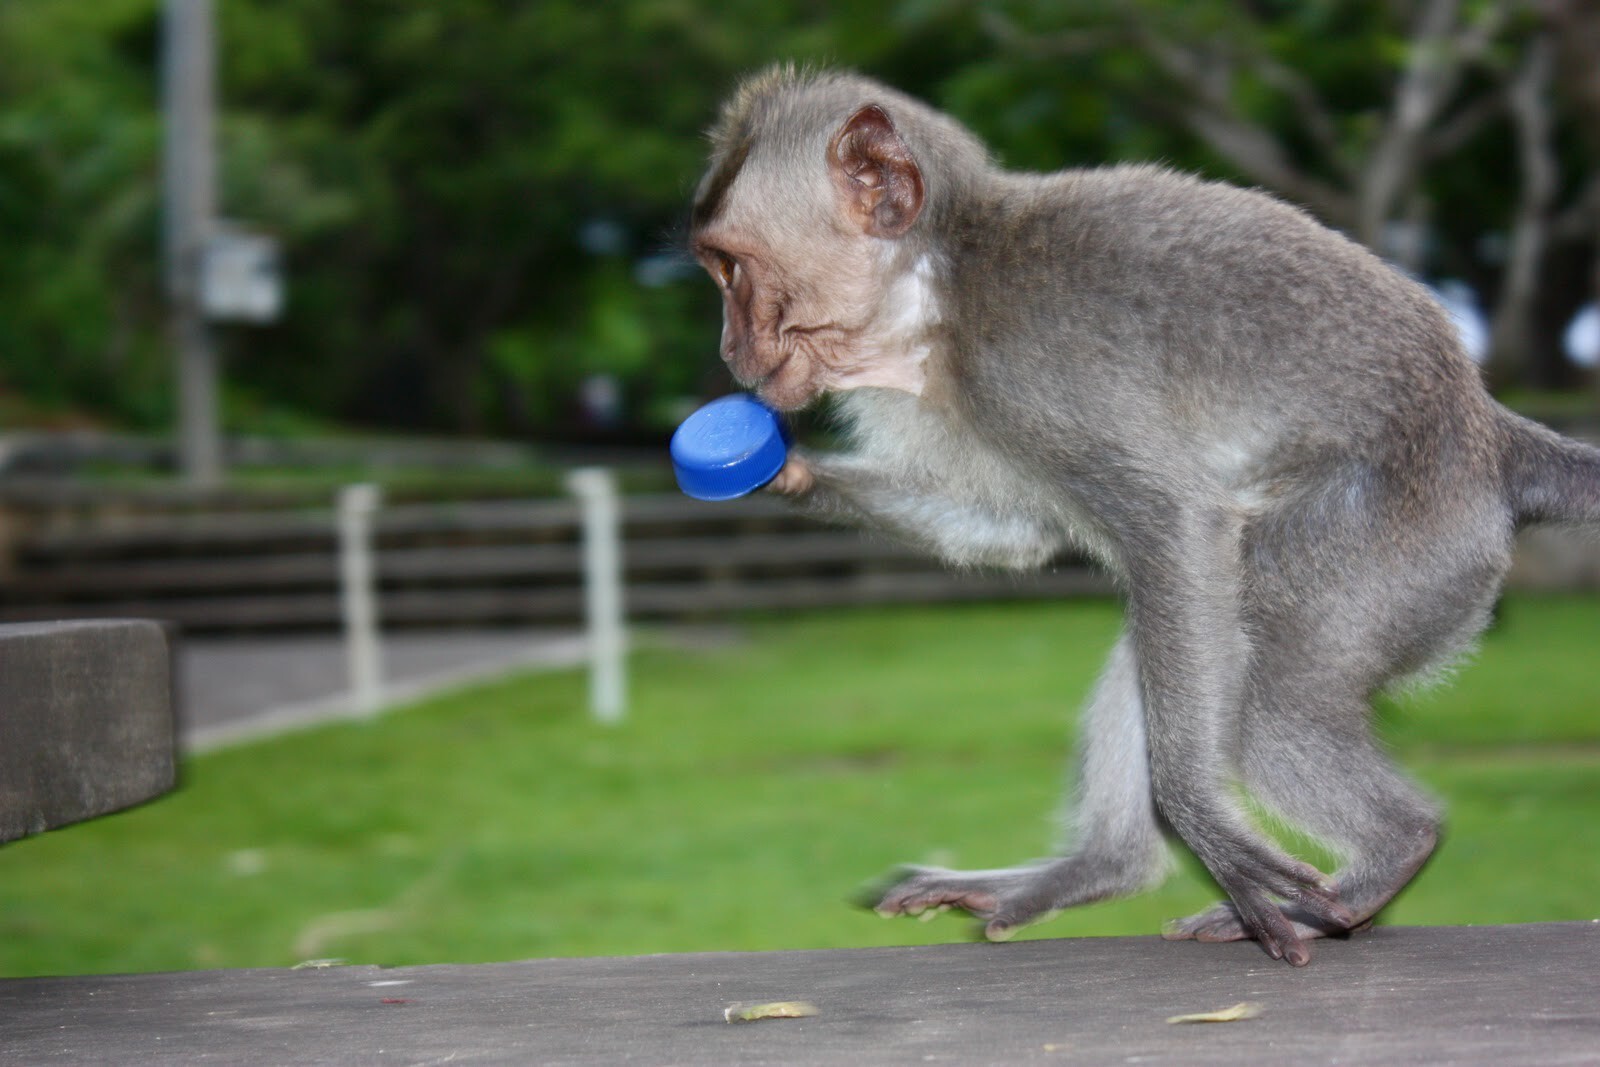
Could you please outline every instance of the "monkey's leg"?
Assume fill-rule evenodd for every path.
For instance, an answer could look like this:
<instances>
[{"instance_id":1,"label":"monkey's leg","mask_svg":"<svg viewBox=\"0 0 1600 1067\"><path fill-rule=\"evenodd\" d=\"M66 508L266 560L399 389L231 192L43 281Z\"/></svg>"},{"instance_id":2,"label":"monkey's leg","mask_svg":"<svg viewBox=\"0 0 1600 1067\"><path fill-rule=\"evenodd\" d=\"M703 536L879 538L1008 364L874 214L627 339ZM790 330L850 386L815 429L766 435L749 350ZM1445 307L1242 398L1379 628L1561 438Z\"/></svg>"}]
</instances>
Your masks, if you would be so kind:
<instances>
[{"instance_id":1,"label":"monkey's leg","mask_svg":"<svg viewBox=\"0 0 1600 1067\"><path fill-rule=\"evenodd\" d=\"M1340 901L1352 911L1357 926L1367 924L1417 873L1437 845L1440 821L1438 810L1391 762L1370 736L1366 697L1354 693L1341 698L1327 680L1302 677L1298 686L1286 664L1281 673L1266 667L1247 715L1242 763L1245 782L1257 797L1295 824L1340 850L1348 859L1334 875ZM1169 926L1163 935L1170 939L1237 940L1250 936L1232 903L1225 903ZM1344 932L1297 908L1285 911L1300 938L1310 939Z\"/></svg>"},{"instance_id":2,"label":"monkey's leg","mask_svg":"<svg viewBox=\"0 0 1600 1067\"><path fill-rule=\"evenodd\" d=\"M1354 918L1338 900L1335 884L1315 868L1284 853L1250 824L1231 794L1228 782L1234 767L1251 652L1240 617L1240 518L1227 510L1160 507L1160 495L1151 496L1148 513L1122 516L1129 587L1129 621L1136 638L1144 689L1153 792L1160 813L1228 893L1243 925L1271 956L1299 966L1309 962L1311 953L1278 902L1295 905L1331 926L1347 927ZM1115 503L1136 508L1140 502L1125 492Z\"/></svg>"},{"instance_id":3,"label":"monkey's leg","mask_svg":"<svg viewBox=\"0 0 1600 1067\"><path fill-rule=\"evenodd\" d=\"M1345 862L1334 878L1339 896L1357 925L1366 923L1414 877L1438 843L1438 810L1387 757L1371 734L1370 695L1385 685L1458 654L1484 625L1509 557L1509 533L1488 514L1459 513L1437 521L1438 534L1421 540L1399 520L1385 514L1359 480L1333 479L1310 497L1314 510L1295 506L1258 516L1249 536L1251 629L1257 633L1239 737L1239 773L1255 797L1340 852ZM1227 940L1251 936L1234 907L1227 903L1169 926L1167 937ZM1285 910L1301 938L1322 937L1337 929L1291 906ZM1460 508L1459 498L1447 493L1435 506Z\"/></svg>"},{"instance_id":4,"label":"monkey's leg","mask_svg":"<svg viewBox=\"0 0 1600 1067\"><path fill-rule=\"evenodd\" d=\"M999 941L1020 926L1068 907L1142 890L1160 880L1167 870L1167 854L1151 797L1138 672L1131 641L1126 635L1117 644L1083 715L1075 801L1070 816L1074 849L1064 857L1015 868L967 872L923 867L904 868L893 884L870 901L882 915L915 914L931 908L958 907L984 920L986 936Z\"/></svg>"}]
</instances>

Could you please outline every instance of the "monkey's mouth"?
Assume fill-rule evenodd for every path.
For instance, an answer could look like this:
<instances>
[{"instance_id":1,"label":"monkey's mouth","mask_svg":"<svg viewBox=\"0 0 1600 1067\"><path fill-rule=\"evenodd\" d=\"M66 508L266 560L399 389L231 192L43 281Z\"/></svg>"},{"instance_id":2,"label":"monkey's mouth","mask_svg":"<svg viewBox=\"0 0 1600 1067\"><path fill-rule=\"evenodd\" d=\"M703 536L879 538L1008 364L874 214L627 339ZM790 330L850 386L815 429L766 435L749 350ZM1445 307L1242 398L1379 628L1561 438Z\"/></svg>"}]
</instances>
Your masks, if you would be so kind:
<instances>
[{"instance_id":1,"label":"monkey's mouth","mask_svg":"<svg viewBox=\"0 0 1600 1067\"><path fill-rule=\"evenodd\" d=\"M755 372L735 366L730 361L730 368L741 385L759 392L775 381L793 361L795 352L788 352L778 362L763 372Z\"/></svg>"}]
</instances>

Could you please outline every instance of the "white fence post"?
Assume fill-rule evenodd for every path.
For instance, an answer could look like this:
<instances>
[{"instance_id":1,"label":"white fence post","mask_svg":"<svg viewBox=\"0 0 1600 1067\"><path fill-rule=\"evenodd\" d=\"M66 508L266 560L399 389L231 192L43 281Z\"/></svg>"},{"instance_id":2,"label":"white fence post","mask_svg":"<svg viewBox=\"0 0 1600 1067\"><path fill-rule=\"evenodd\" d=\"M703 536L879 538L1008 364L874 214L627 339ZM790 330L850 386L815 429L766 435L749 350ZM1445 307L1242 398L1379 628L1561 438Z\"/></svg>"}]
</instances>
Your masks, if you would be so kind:
<instances>
[{"instance_id":1,"label":"white fence post","mask_svg":"<svg viewBox=\"0 0 1600 1067\"><path fill-rule=\"evenodd\" d=\"M370 484L354 484L342 487L338 499L342 611L346 643L351 702L356 712L369 715L379 711L382 699L382 666L378 632L372 538L373 516L381 501L381 492L378 486Z\"/></svg>"},{"instance_id":2,"label":"white fence post","mask_svg":"<svg viewBox=\"0 0 1600 1067\"><path fill-rule=\"evenodd\" d=\"M622 586L620 504L613 473L605 468L592 467L572 471L567 485L582 503L582 520L586 618L590 667L590 709L596 720L612 724L623 719L626 707L626 685L625 668L626 640Z\"/></svg>"}]
</instances>

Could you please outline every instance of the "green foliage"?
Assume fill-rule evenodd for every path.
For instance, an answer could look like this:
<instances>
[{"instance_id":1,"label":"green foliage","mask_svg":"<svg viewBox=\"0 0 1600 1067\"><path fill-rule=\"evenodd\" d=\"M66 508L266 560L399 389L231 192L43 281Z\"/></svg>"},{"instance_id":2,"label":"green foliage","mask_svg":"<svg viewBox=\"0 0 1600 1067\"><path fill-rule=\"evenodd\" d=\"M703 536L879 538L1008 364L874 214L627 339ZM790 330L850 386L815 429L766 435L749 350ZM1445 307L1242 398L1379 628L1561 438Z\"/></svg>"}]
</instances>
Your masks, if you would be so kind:
<instances>
[{"instance_id":1,"label":"green foliage","mask_svg":"<svg viewBox=\"0 0 1600 1067\"><path fill-rule=\"evenodd\" d=\"M0 973L10 975L290 964L311 956L396 965L564 955L929 943L967 936L961 920L885 922L845 904L856 889L900 860L995 866L1051 851L1072 719L1119 627L1117 608L1106 602L836 612L751 623L746 641L705 651L637 654L630 720L612 729L589 721L579 672L516 678L443 697L371 722L335 725L190 760L179 792L143 808L0 848ZM1441 853L1388 916L1409 923L1594 919L1600 780L1590 644L1600 625L1600 601L1515 599L1458 685L1391 706L1386 729L1404 761L1445 799L1451 826ZM1217 891L1187 859L1176 877L1152 894L1068 912L1025 935L1144 934L1213 900Z\"/></svg>"},{"instance_id":2,"label":"green foliage","mask_svg":"<svg viewBox=\"0 0 1600 1067\"><path fill-rule=\"evenodd\" d=\"M856 66L956 112L1012 166L1041 169L1133 158L1247 178L1196 138L1182 120L1187 91L1155 60L1141 31L1206 46L1233 65L1227 93L1241 118L1260 125L1302 169L1330 183L1372 146L1406 42L1392 4L1339 2L940 0L815 5L793 0L748 4L465 0L447 5L305 0L218 0L221 212L278 235L286 250L289 305L280 325L223 330L226 380L271 408L403 428L533 434L572 424L580 382L596 373L618 378L632 422L659 420L675 399L729 387L715 356L719 308L710 287L672 253L717 103L742 73L781 60ZM156 0L9 0L0 18L0 384L42 405L81 405L128 426L163 426L172 411L157 245L160 144ZM1515 199L1515 160L1503 120L1462 148L1462 163L1429 171L1443 263L1466 272L1485 226L1502 225ZM1330 109L1332 148L1313 139L1295 102L1254 60L1264 56L1313 87ZM1567 184L1594 160L1575 148L1563 155ZM599 222L615 235L605 248L583 238ZM1495 62L1515 61L1515 34ZM229 408L248 424L255 402Z\"/></svg>"},{"instance_id":3,"label":"green foliage","mask_svg":"<svg viewBox=\"0 0 1600 1067\"><path fill-rule=\"evenodd\" d=\"M800 4L751 5L727 10L703 3L621 4L457 4L446 8L241 2L225 7L224 46L253 51L258 38L273 43L223 79L230 110L277 134L277 153L302 169L294 195L254 199L255 215L292 237L292 314L282 328L238 339L238 373L308 400L330 385L335 410L393 424L525 432L569 420L578 383L592 373L614 374L633 400L695 392L714 361L717 307L708 290L681 270L652 288L635 279L638 261L667 247L704 152L698 133L739 73L783 55L821 56L835 30L815 24ZM317 226L286 212L320 189L350 214L321 213ZM581 234L598 221L620 234L615 249L584 250ZM880 25L872 35L886 46L893 31Z\"/></svg>"},{"instance_id":4,"label":"green foliage","mask_svg":"<svg viewBox=\"0 0 1600 1067\"><path fill-rule=\"evenodd\" d=\"M153 110L154 88L148 76L153 3L119 0L102 4L13 3L0 9L0 132L0 385L15 387L45 407L72 403L113 410L134 423L152 424L166 416L156 245L157 221L156 163L160 137Z\"/></svg>"}]
</instances>

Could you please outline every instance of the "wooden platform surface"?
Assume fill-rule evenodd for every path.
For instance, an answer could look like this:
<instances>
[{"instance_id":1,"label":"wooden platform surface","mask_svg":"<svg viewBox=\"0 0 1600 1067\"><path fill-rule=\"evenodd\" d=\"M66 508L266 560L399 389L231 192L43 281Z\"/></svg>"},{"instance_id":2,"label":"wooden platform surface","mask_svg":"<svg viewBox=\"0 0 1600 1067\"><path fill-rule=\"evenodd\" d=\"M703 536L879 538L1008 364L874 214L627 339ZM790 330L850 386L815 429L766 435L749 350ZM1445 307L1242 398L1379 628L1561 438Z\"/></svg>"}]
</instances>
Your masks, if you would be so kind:
<instances>
[{"instance_id":1,"label":"wooden platform surface","mask_svg":"<svg viewBox=\"0 0 1600 1067\"><path fill-rule=\"evenodd\" d=\"M1318 947L1316 960L1303 971L1270 961L1251 944L1166 943L1154 938L1071 939L911 948L545 960L498 964L228 971L0 980L0 1063L425 1064L861 1064L865 1063L1410 1064L1600 1064L1600 926L1599 922L1490 927L1390 928ZM816 1017L730 1024L722 1019L728 1003L806 1000L818 1007ZM1260 1005L1256 1018L1230 1023L1168 1024L1168 1016L1228 1008L1243 1001Z\"/></svg>"}]
</instances>

